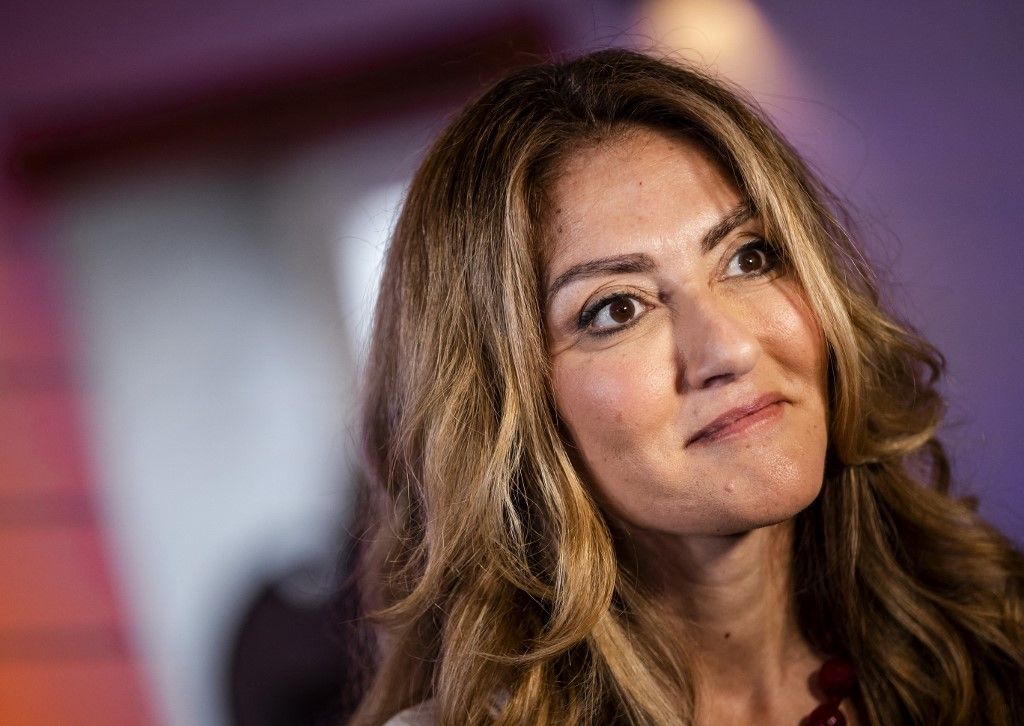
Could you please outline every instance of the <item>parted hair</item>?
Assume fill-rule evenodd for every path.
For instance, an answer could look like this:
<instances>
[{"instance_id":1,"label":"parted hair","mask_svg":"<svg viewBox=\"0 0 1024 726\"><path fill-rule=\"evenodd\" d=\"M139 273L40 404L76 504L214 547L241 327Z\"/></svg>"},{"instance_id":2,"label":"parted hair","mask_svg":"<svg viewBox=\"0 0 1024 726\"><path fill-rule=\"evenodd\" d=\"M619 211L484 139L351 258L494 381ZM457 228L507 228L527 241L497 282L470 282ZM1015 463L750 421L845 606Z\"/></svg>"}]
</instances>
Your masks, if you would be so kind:
<instances>
[{"instance_id":1,"label":"parted hair","mask_svg":"<svg viewBox=\"0 0 1024 726\"><path fill-rule=\"evenodd\" d=\"M1008 541L949 493L949 465L936 433L945 407L936 386L944 365L936 349L882 307L876 277L850 236L843 209L778 132L739 92L699 71L625 50L606 50L572 60L527 67L500 81L462 111L432 146L413 181L387 252L365 380L363 423L366 489L361 592L371 627L364 698L352 723L376 725L415 703L434 698L442 724L692 724L695 719L695 656L686 642L667 641L650 600L632 572L558 425L548 372L542 292L547 191L568 154L634 127L646 127L694 140L709 151L763 220L767 237L780 249L825 334L828 354L828 452L822 492L793 522L792 595L803 636L820 653L846 656L859 672L858 710L872 724L1012 724L1024 709L1024 562Z\"/></svg>"}]
</instances>

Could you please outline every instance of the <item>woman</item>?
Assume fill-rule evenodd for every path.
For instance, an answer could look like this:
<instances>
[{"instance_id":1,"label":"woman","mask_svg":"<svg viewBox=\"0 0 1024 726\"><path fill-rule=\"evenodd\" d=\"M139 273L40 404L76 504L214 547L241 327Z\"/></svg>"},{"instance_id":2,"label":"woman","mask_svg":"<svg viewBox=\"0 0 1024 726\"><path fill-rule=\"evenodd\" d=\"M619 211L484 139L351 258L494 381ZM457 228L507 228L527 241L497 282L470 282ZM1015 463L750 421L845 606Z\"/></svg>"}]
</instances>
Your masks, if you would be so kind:
<instances>
[{"instance_id":1,"label":"woman","mask_svg":"<svg viewBox=\"0 0 1024 726\"><path fill-rule=\"evenodd\" d=\"M354 723L432 724L1013 723L1024 708L1024 562L1002 537L947 494L948 466L936 434L943 408L935 387L942 359L923 339L880 309L872 273L836 218L837 206L778 133L730 90L698 73L615 49L515 73L466 108L431 149L411 188L388 253L370 358L365 421L371 519L364 584L376 625L374 674Z\"/></svg>"}]
</instances>

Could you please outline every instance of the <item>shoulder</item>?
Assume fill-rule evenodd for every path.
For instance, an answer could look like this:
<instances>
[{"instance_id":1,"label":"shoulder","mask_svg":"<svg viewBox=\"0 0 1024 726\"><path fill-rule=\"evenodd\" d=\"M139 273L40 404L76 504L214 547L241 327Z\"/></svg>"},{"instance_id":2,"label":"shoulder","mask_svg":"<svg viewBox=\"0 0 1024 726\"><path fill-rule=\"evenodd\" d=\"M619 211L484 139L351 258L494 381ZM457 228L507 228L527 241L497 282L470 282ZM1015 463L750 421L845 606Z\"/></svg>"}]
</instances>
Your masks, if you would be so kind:
<instances>
[{"instance_id":1,"label":"shoulder","mask_svg":"<svg viewBox=\"0 0 1024 726\"><path fill-rule=\"evenodd\" d=\"M433 726L436 722L436 715L435 702L432 700L427 700L417 705L402 711L394 716L385 723L384 726Z\"/></svg>"}]
</instances>

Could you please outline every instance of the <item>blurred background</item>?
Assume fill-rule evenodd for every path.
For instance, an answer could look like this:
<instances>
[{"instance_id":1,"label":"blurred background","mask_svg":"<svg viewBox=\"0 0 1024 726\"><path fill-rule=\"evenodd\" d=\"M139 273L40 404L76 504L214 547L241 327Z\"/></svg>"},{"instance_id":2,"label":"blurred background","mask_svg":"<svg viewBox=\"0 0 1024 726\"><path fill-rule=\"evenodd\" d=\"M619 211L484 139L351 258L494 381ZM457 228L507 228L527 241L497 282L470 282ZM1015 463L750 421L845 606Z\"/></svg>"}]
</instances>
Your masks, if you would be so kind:
<instances>
[{"instance_id":1,"label":"blurred background","mask_svg":"<svg viewBox=\"0 0 1024 726\"><path fill-rule=\"evenodd\" d=\"M165 0L161 2L38 0L0 5L0 724L157 724L173 726L323 723L340 709L345 673L332 599L346 568L343 546L352 503L355 389L383 246L413 169L444 119L494 77L532 60L614 45L675 54L745 86L831 186L854 207L865 243L891 283L891 302L948 355L950 414L945 432L962 492L979 496L982 513L1018 543L1024 542L1024 506L1019 459L1024 430L1024 243L1024 84L1024 5L1016 0L818 3L789 0L298 0Z\"/></svg>"}]
</instances>

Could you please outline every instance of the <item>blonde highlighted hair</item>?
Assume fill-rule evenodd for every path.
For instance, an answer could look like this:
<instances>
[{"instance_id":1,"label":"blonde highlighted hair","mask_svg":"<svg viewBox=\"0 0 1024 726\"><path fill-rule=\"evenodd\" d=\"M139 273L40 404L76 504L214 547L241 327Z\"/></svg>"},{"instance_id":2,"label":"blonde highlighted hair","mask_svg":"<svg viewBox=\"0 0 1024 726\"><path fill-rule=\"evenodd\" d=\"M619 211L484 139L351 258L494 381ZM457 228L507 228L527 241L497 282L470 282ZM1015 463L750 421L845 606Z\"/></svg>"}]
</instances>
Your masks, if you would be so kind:
<instances>
[{"instance_id":1,"label":"blonde highlighted hair","mask_svg":"<svg viewBox=\"0 0 1024 726\"><path fill-rule=\"evenodd\" d=\"M966 505L948 496L948 465L936 433L944 408L936 387L943 360L927 342L882 310L871 270L837 218L840 208L775 129L732 89L690 69L620 49L517 71L468 106L434 144L413 182L387 255L370 352L364 414L368 517L362 587L374 625L369 682L354 723L379 724L404 707L435 698L442 723L691 724L695 719L694 662L686 643L662 642L653 609L617 549L605 518L571 460L556 418L548 377L541 291L546 190L567 154L637 125L686 136L708 148L760 215L770 239L780 246L825 333L829 355L829 453L822 493L795 521L793 595L804 636L820 652L842 654L854 661L860 680L858 707L869 723L1011 723L1024 708L1024 565L1019 554Z\"/></svg>"}]
</instances>

